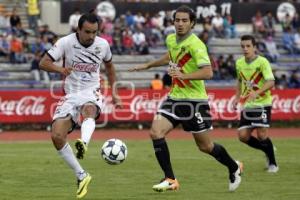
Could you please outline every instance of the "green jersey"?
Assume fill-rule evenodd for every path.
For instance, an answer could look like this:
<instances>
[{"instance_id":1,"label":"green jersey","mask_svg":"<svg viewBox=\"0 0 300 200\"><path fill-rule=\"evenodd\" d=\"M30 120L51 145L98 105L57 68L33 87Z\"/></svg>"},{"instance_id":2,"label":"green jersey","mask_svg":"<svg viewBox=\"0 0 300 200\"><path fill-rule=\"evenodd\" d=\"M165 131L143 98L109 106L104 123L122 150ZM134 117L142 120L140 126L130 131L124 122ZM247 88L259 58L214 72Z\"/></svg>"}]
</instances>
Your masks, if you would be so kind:
<instances>
[{"instance_id":1,"label":"green jersey","mask_svg":"<svg viewBox=\"0 0 300 200\"><path fill-rule=\"evenodd\" d=\"M275 80L272 71L269 61L265 58L261 56L257 56L257 58L248 64L243 56L236 61L236 70L239 83L240 81L241 101L245 101L244 106L245 108L250 107L257 107L268 106L272 105L272 98L270 90L268 90L259 96L253 101L250 102L246 100L247 95L252 91L255 91L261 88L267 80Z\"/></svg>"},{"instance_id":2,"label":"green jersey","mask_svg":"<svg viewBox=\"0 0 300 200\"><path fill-rule=\"evenodd\" d=\"M206 46L195 34L191 34L181 41L178 42L176 39L176 34L170 34L166 39L166 43L172 63L179 67L182 73L191 73L196 71L200 68L204 66L209 66L211 65ZM169 95L172 99L197 100L203 100L207 101L208 97L206 92L205 85L203 80L182 80L173 78L172 82L172 86Z\"/></svg>"}]
</instances>

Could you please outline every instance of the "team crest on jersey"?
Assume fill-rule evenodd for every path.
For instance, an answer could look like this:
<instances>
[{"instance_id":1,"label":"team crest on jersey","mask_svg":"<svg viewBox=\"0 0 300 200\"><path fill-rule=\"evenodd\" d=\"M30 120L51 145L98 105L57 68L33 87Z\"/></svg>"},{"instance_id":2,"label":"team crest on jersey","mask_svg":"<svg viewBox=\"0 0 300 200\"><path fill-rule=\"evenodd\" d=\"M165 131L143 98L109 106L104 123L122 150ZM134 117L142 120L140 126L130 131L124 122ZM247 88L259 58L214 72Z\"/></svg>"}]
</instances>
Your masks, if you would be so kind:
<instances>
[{"instance_id":1,"label":"team crest on jersey","mask_svg":"<svg viewBox=\"0 0 300 200\"><path fill-rule=\"evenodd\" d=\"M95 47L95 52L96 54L100 54L101 50L100 52L100 47Z\"/></svg>"},{"instance_id":2,"label":"team crest on jersey","mask_svg":"<svg viewBox=\"0 0 300 200\"><path fill-rule=\"evenodd\" d=\"M77 62L73 62L73 67L75 71L88 72L97 72L98 68L99 68L99 64L97 63L87 63Z\"/></svg>"}]
</instances>

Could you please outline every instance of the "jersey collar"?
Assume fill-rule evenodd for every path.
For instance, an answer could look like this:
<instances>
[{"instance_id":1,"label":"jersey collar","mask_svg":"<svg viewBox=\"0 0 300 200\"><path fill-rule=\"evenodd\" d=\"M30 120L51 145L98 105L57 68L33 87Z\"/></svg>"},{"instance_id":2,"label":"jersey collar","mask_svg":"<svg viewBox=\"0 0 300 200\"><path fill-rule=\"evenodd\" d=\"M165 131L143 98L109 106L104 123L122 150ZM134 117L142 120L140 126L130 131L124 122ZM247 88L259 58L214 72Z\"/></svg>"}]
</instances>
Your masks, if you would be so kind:
<instances>
[{"instance_id":1,"label":"jersey collar","mask_svg":"<svg viewBox=\"0 0 300 200\"><path fill-rule=\"evenodd\" d=\"M78 33L76 33L76 38L79 44L84 47L87 48L93 45L93 43L90 45L85 45L80 42Z\"/></svg>"},{"instance_id":2,"label":"jersey collar","mask_svg":"<svg viewBox=\"0 0 300 200\"><path fill-rule=\"evenodd\" d=\"M183 36L184 37L178 37L176 34L176 40L177 44L183 41L191 35L192 35L192 34L191 30L190 32Z\"/></svg>"}]
</instances>

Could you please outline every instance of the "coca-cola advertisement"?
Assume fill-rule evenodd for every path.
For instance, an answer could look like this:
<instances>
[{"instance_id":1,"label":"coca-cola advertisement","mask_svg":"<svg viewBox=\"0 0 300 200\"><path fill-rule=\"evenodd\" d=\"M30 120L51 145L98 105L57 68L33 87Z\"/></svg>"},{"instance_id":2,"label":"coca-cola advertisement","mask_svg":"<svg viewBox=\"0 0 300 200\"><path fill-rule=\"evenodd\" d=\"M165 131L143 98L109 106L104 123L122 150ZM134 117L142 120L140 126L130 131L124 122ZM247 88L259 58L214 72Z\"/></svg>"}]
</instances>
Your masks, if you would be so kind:
<instances>
[{"instance_id":1,"label":"coca-cola advertisement","mask_svg":"<svg viewBox=\"0 0 300 200\"><path fill-rule=\"evenodd\" d=\"M2 91L0 93L0 123L50 123L57 104L62 94L61 92L55 92L47 90L32 90L10 91ZM162 101L168 96L168 90L155 91L148 89L143 89L129 90L123 89L118 91L123 103L124 108L120 109L115 109L112 103L111 99L110 91L106 92L104 96L104 104L98 124L102 124L104 125L109 121L151 121ZM272 90L273 97L272 120L291 120L300 119L300 90L291 90ZM235 91L232 89L214 89L208 91L209 101L212 116L214 120L238 120L241 107L236 110L232 107Z\"/></svg>"}]
</instances>

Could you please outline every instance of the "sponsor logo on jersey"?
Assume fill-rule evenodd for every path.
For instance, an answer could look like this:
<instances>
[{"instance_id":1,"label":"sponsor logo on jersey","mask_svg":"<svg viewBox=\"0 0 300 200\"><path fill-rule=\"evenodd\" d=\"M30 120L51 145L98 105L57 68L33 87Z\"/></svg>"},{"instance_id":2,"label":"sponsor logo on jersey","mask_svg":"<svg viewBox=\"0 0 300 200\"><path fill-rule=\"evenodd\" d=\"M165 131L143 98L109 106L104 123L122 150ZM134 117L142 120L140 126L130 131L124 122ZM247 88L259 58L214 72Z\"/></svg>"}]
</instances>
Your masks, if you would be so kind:
<instances>
[{"instance_id":1,"label":"sponsor logo on jersey","mask_svg":"<svg viewBox=\"0 0 300 200\"><path fill-rule=\"evenodd\" d=\"M74 62L73 65L73 67L75 71L88 72L97 72L98 68L99 68L99 64L97 63L88 63Z\"/></svg>"}]
</instances>

